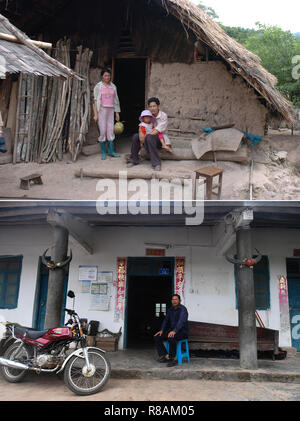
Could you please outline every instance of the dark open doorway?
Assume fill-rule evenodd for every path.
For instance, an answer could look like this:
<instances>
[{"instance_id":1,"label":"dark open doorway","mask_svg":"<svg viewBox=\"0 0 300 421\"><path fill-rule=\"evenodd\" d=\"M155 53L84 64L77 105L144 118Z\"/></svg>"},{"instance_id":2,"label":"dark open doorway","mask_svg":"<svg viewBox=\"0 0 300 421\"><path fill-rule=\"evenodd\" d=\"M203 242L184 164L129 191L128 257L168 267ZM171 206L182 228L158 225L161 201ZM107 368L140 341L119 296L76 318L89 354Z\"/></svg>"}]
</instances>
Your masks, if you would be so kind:
<instances>
[{"instance_id":1,"label":"dark open doorway","mask_svg":"<svg viewBox=\"0 0 300 421\"><path fill-rule=\"evenodd\" d=\"M153 344L153 335L159 330L167 309L171 304L171 296L173 292L174 284L174 258L128 258L127 271L127 283L125 327L125 348L129 348L144 347Z\"/></svg>"},{"instance_id":2,"label":"dark open doorway","mask_svg":"<svg viewBox=\"0 0 300 421\"><path fill-rule=\"evenodd\" d=\"M116 58L114 61L114 83L116 84L121 107L121 121L125 121L125 129L124 136L130 136L138 131L139 120L138 119L141 112L145 107L146 68L147 58L132 58L128 59L122 58Z\"/></svg>"}]
</instances>

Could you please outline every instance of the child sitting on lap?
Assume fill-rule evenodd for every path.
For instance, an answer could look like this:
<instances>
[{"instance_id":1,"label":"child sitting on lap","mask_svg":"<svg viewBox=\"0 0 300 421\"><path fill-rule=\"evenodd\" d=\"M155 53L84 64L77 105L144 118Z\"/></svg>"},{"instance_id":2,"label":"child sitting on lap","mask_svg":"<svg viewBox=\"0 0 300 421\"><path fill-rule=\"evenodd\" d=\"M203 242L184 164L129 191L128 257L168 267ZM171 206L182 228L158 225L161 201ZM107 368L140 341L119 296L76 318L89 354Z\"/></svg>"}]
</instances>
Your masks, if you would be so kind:
<instances>
[{"instance_id":1,"label":"child sitting on lap","mask_svg":"<svg viewBox=\"0 0 300 421\"><path fill-rule=\"evenodd\" d=\"M139 136L141 148L143 148L146 135L151 134L155 128L154 125L154 117L153 117L151 112L147 110L146 110L141 113L141 115L139 119L141 123L140 122L139 129ZM172 152L171 148L167 145L165 143L164 138L162 133L159 133L158 136L162 145L162 148L166 150L171 153L173 153Z\"/></svg>"}]
</instances>

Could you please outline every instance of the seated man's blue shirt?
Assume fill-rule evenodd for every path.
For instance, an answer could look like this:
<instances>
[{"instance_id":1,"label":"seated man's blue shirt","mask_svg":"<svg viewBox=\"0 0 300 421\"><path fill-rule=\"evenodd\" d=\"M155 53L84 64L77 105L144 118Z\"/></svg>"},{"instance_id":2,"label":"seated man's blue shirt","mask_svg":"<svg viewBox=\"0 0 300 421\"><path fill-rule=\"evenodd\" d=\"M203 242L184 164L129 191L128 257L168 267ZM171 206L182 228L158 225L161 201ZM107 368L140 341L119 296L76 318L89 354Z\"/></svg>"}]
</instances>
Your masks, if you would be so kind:
<instances>
[{"instance_id":1,"label":"seated man's blue shirt","mask_svg":"<svg viewBox=\"0 0 300 421\"><path fill-rule=\"evenodd\" d=\"M172 307L167 310L167 313L165 318L162 324L161 330L164 332L167 328L167 331L174 331L177 333L181 332L179 333L186 334L187 338L188 336L188 312L185 306L184 306L180 304L176 310Z\"/></svg>"}]
</instances>

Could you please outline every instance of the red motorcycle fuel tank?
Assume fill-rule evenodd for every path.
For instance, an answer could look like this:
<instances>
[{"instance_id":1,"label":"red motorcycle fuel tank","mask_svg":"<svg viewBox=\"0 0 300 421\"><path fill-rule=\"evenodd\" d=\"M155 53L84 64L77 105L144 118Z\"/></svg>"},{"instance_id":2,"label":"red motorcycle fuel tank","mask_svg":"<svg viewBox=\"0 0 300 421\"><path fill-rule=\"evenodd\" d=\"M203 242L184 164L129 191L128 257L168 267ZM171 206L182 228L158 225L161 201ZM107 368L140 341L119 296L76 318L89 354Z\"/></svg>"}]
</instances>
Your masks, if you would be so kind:
<instances>
[{"instance_id":1,"label":"red motorcycle fuel tank","mask_svg":"<svg viewBox=\"0 0 300 421\"><path fill-rule=\"evenodd\" d=\"M72 337L72 331L70 327L55 327L57 328L52 328L47 331L42 337L35 340L41 347L45 347L49 345L52 342L60 341L66 339L71 339Z\"/></svg>"}]
</instances>

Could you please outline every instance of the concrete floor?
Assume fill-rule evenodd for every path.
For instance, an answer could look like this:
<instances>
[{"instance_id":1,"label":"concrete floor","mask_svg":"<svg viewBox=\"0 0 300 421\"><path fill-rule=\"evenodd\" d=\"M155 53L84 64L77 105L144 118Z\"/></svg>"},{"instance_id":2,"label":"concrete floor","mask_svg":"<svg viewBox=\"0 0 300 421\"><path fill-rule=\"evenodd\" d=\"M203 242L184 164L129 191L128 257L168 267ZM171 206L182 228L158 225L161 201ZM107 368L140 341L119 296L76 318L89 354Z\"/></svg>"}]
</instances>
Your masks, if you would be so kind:
<instances>
[{"instance_id":1,"label":"concrete floor","mask_svg":"<svg viewBox=\"0 0 300 421\"><path fill-rule=\"evenodd\" d=\"M239 361L235 359L197 358L192 358L190 364L185 363L170 369L156 361L156 355L154 349L119 351L115 353L107 353L112 369L111 379L100 393L91 396L81 397L74 394L67 388L62 379L54 374L42 374L29 373L22 383L10 384L0 377L0 401L4 402L21 401L47 401L112 402L116 403L127 401L131 402L194 401L300 401L300 353L284 360L274 361L268 359L260 360L258 370L242 370L239 366Z\"/></svg>"},{"instance_id":2,"label":"concrete floor","mask_svg":"<svg viewBox=\"0 0 300 421\"><path fill-rule=\"evenodd\" d=\"M266 383L258 382L245 382L241 383L226 381L192 380L169 380L111 379L102 391L94 395L84 397L75 395L67 387L56 375L47 375L43 374L39 376L30 374L24 382L15 384L6 383L0 376L0 404L2 408L5 401L6 408L16 408L16 402L49 402L58 402L107 403L96 408L92 407L93 410L97 409L102 416L102 410L112 404L116 407L124 406L124 402L131 402L128 406L140 406L139 402L151 404L151 402L160 402L164 404L168 402L195 402L217 402L224 401L228 402L263 401L300 401L300 386L295 384L270 382ZM88 406L84 406L83 410L89 410ZM78 410L78 406L74 406L74 411ZM66 413L71 408L67 406Z\"/></svg>"},{"instance_id":3,"label":"concrete floor","mask_svg":"<svg viewBox=\"0 0 300 421\"><path fill-rule=\"evenodd\" d=\"M157 356L155 351L152 347L145 349L130 349L107 354L111 362L113 378L150 379L158 379L179 380L191 379L214 380L240 382L250 381L294 383L300 385L300 353L282 360L273 360L269 358L258 359L258 370L246 370L240 368L240 364L238 359L226 358L191 358L190 363L185 362L172 368L168 368L165 364L161 364L156 361Z\"/></svg>"}]
</instances>

